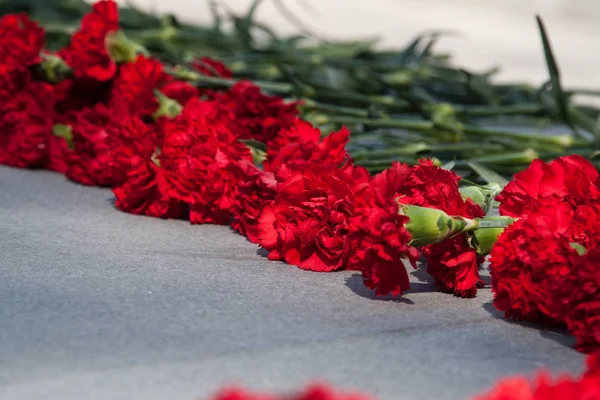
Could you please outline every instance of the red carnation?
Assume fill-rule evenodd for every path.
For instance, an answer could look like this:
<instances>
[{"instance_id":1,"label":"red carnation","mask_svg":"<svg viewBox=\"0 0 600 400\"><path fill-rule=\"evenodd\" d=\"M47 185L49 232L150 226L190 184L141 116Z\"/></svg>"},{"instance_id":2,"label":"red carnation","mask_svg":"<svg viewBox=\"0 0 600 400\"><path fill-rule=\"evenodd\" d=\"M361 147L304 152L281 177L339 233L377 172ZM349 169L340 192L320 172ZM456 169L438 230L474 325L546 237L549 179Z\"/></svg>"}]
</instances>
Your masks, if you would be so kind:
<instances>
[{"instance_id":1,"label":"red carnation","mask_svg":"<svg viewBox=\"0 0 600 400\"><path fill-rule=\"evenodd\" d=\"M228 167L230 163L234 163L244 159L251 160L250 150L237 140L224 120L215 118L215 106L211 103L193 100L188 102L180 116L164 125L164 142L159 159L168 176L166 191L172 197L177 198L190 204L190 220L194 223L209 223L224 224L230 222L230 209L232 205L238 178Z\"/></svg>"},{"instance_id":2,"label":"red carnation","mask_svg":"<svg viewBox=\"0 0 600 400\"><path fill-rule=\"evenodd\" d=\"M546 199L563 200L575 205L584 204L591 200L600 196L600 183L597 170L589 161L578 155L572 155L559 158L547 164L540 160L536 160L525 170L515 175L513 179L496 198L500 203L500 214L516 217L525 217L536 208L536 204L539 200Z\"/></svg>"},{"instance_id":3,"label":"red carnation","mask_svg":"<svg viewBox=\"0 0 600 400\"><path fill-rule=\"evenodd\" d=\"M44 37L45 33L43 28L33 21L25 14L8 14L0 17L0 76L6 76L12 72L24 69L39 62L40 58L40 53L44 45Z\"/></svg>"},{"instance_id":4,"label":"red carnation","mask_svg":"<svg viewBox=\"0 0 600 400\"><path fill-rule=\"evenodd\" d=\"M92 108L99 103L107 104L110 98L112 82L105 82L100 84L96 82L68 79L54 85L55 91L55 123L59 123L66 124L71 123L76 114L80 111L86 108Z\"/></svg>"},{"instance_id":5,"label":"red carnation","mask_svg":"<svg viewBox=\"0 0 600 400\"><path fill-rule=\"evenodd\" d=\"M474 400L560 400L564 399L575 400L590 400L600 398L600 381L597 374L597 356L588 357L588 369L581 378L577 378L564 374L556 379L552 379L550 373L545 370L540 371L534 381L530 381L524 377L514 377L501 380L489 393L474 398Z\"/></svg>"},{"instance_id":6,"label":"red carnation","mask_svg":"<svg viewBox=\"0 0 600 400\"><path fill-rule=\"evenodd\" d=\"M179 104L184 105L189 101L200 96L200 92L197 88L186 82L180 81L174 79L168 78L168 82L160 88L160 91L166 96L177 101Z\"/></svg>"},{"instance_id":7,"label":"red carnation","mask_svg":"<svg viewBox=\"0 0 600 400\"><path fill-rule=\"evenodd\" d=\"M370 398L359 393L346 393L335 390L327 384L313 384L300 391L284 395L277 396L265 393L253 393L240 388L232 388L222 390L212 397L212 400L281 400L285 399L292 400L370 400Z\"/></svg>"},{"instance_id":8,"label":"red carnation","mask_svg":"<svg viewBox=\"0 0 600 400\"><path fill-rule=\"evenodd\" d=\"M211 77L230 78L234 77L232 71L224 64L218 60L208 57L201 57L200 59L194 60L191 64L194 69L202 74ZM210 99L214 99L220 92L208 89L198 90L198 95Z\"/></svg>"},{"instance_id":9,"label":"red carnation","mask_svg":"<svg viewBox=\"0 0 600 400\"><path fill-rule=\"evenodd\" d=\"M600 250L599 243L600 229L597 224L597 217L600 213L600 203L595 203L585 208L588 212L588 220L595 220L581 237L593 239L576 242L564 226L573 226L573 216L570 205L564 201L547 199L538 201L538 208L535 214L531 213L527 218L519 220L503 232L492 250L491 257L492 286L494 293L494 305L508 317L559 324L566 324L568 329L577 339L577 348L581 351L588 352L600 349ZM579 214L575 218L584 219L583 210L579 210Z\"/></svg>"},{"instance_id":10,"label":"red carnation","mask_svg":"<svg viewBox=\"0 0 600 400\"><path fill-rule=\"evenodd\" d=\"M65 174L69 179L82 184L100 186L109 186L115 183L111 168L109 168L111 150L108 144L110 137L118 135L120 119L113 111L102 104L98 104L93 109L85 109L77 113L72 124L72 147L68 151L65 157L67 167Z\"/></svg>"},{"instance_id":11,"label":"red carnation","mask_svg":"<svg viewBox=\"0 0 600 400\"><path fill-rule=\"evenodd\" d=\"M143 117L150 117L158 109L158 101L155 96L154 90L161 87L167 80L167 76L164 71L163 65L157 60L143 56L138 56L134 62L127 63L122 65L112 87L109 107L121 113L126 113L127 115Z\"/></svg>"},{"instance_id":12,"label":"red carnation","mask_svg":"<svg viewBox=\"0 0 600 400\"><path fill-rule=\"evenodd\" d=\"M577 339L576 348L580 351L588 353L594 351L600 351L600 246L588 250L584 256L579 258L579 264L570 272L573 276L570 280L574 282L572 286L561 285L558 280L553 283L560 290L550 294L554 296L560 296L567 300L569 308L565 318L568 330Z\"/></svg>"},{"instance_id":13,"label":"red carnation","mask_svg":"<svg viewBox=\"0 0 600 400\"><path fill-rule=\"evenodd\" d=\"M414 168L412 173L405 183L399 190L400 201L406 204L410 204L442 210L448 214L470 218L483 217L484 211L469 199L464 201L460 194L458 184L460 177L454 173L433 165L430 160L424 160ZM427 260L427 271L434 279L442 291L451 292L460 297L474 297L477 292L477 286L483 284L479 275L479 266L483 257L478 257L475 250L470 246L466 235L459 235L440 243L427 246L422 249L423 253Z\"/></svg>"},{"instance_id":14,"label":"red carnation","mask_svg":"<svg viewBox=\"0 0 600 400\"><path fill-rule=\"evenodd\" d=\"M275 199L265 207L259 220L260 230L259 244L270 252L269 259L276 260L285 260L288 264L296 265L303 269L326 272L338 270L345 267L345 244L356 191L369 184L369 175L366 169L348 164L342 168L318 163L285 165L276 175L277 183Z\"/></svg>"},{"instance_id":15,"label":"red carnation","mask_svg":"<svg viewBox=\"0 0 600 400\"><path fill-rule=\"evenodd\" d=\"M29 82L22 90L18 90L6 99L0 102L0 164L24 168L29 167L41 167L47 160L49 140L52 128L52 104L53 100L52 87L46 83L36 82Z\"/></svg>"},{"instance_id":16,"label":"red carnation","mask_svg":"<svg viewBox=\"0 0 600 400\"><path fill-rule=\"evenodd\" d=\"M232 125L231 130L241 139L253 139L265 143L273 139L281 129L290 127L298 114L297 103L286 104L280 96L268 96L262 93L259 87L248 81L239 81L229 91L218 94L215 99L228 117Z\"/></svg>"},{"instance_id":17,"label":"red carnation","mask_svg":"<svg viewBox=\"0 0 600 400\"><path fill-rule=\"evenodd\" d=\"M569 230L572 241L579 243L586 248L600 247L600 227L598 223L600 220L600 198L598 198L588 204L580 205L574 207L570 207L568 218L564 218L561 229L564 231Z\"/></svg>"},{"instance_id":18,"label":"red carnation","mask_svg":"<svg viewBox=\"0 0 600 400\"><path fill-rule=\"evenodd\" d=\"M297 118L292 126L287 129L282 129L274 139L268 143L267 158L264 163L265 170L272 171L276 171L283 165L290 162L297 163L311 161L340 166L349 156L344 146L348 143L350 132L344 127L339 132L334 132L328 135L321 141L321 131L307 122Z\"/></svg>"},{"instance_id":19,"label":"red carnation","mask_svg":"<svg viewBox=\"0 0 600 400\"><path fill-rule=\"evenodd\" d=\"M255 166L251 161L243 160L237 163L233 163L228 167L235 170L234 174L239 177L234 197L234 202L230 209L233 219L231 225L233 229L246 236L248 240L254 243L259 243L260 238L258 222L265 205L275 197L276 180L273 173L264 171Z\"/></svg>"},{"instance_id":20,"label":"red carnation","mask_svg":"<svg viewBox=\"0 0 600 400\"><path fill-rule=\"evenodd\" d=\"M100 82L104 82L113 78L117 71L117 67L106 50L105 42L106 34L119 29L119 18L117 4L112 0L100 0L93 5L92 11L83 17L80 28L71 38L70 44L64 49L59 52L59 56L65 60L72 69L76 78L87 79Z\"/></svg>"},{"instance_id":21,"label":"red carnation","mask_svg":"<svg viewBox=\"0 0 600 400\"><path fill-rule=\"evenodd\" d=\"M224 64L220 61L206 56L196 60L192 61L193 68L204 75L208 76L226 78L232 78L233 74L231 70Z\"/></svg>"},{"instance_id":22,"label":"red carnation","mask_svg":"<svg viewBox=\"0 0 600 400\"><path fill-rule=\"evenodd\" d=\"M189 83L177 80L169 77L169 81L160 90L168 97L175 100L184 105L190 100L197 97L204 96L210 99L214 98L218 92L207 89L199 89ZM230 78L234 75L224 64L217 60L207 57L203 57L198 60L193 61L191 64L194 69L204 75L209 76L225 78Z\"/></svg>"},{"instance_id":23,"label":"red carnation","mask_svg":"<svg viewBox=\"0 0 600 400\"><path fill-rule=\"evenodd\" d=\"M518 319L556 323L564 322L564 313L560 306L560 302L563 297L558 293L548 293L548 287L552 285L552 279L564 280L564 287L567 291L572 290L571 284L565 280L574 276L570 273L577 258L577 253L569 244L568 237L554 233L555 219L548 215L519 220L504 230L491 251L490 267L492 278L492 289L494 293L494 304L497 309L504 312L506 317Z\"/></svg>"},{"instance_id":24,"label":"red carnation","mask_svg":"<svg viewBox=\"0 0 600 400\"><path fill-rule=\"evenodd\" d=\"M418 251L407 244L411 241L411 236L405 226L409 218L399 214L399 209L395 197L413 171L408 165L393 162L392 167L374 177L370 185L362 188L356 195L353 214L351 220L347 246L349 258L349 269L361 270L366 286L375 290L377 295L400 295L409 288L409 278L401 258L406 258L415 266L419 256Z\"/></svg>"},{"instance_id":25,"label":"red carnation","mask_svg":"<svg viewBox=\"0 0 600 400\"><path fill-rule=\"evenodd\" d=\"M53 135L49 135L48 144L48 151L46 164L43 166L46 168L53 171L63 174L65 173L68 167L66 158L70 150L68 142L64 138L55 136Z\"/></svg>"},{"instance_id":26,"label":"red carnation","mask_svg":"<svg viewBox=\"0 0 600 400\"><path fill-rule=\"evenodd\" d=\"M322 384L314 384L307 387L305 390L294 396L294 400L372 400L369 396L364 395L360 393L354 392L345 393L337 391L328 385Z\"/></svg>"},{"instance_id":27,"label":"red carnation","mask_svg":"<svg viewBox=\"0 0 600 400\"><path fill-rule=\"evenodd\" d=\"M116 207L123 211L134 214L163 218L179 218L184 212L184 204L180 201L170 197L161 191L161 183L165 179L163 170L158 163L156 155L157 147L156 135L143 122L136 118L131 118L122 123L118 133L118 137L110 142L112 150L111 157L111 168L116 172L118 184L112 189L116 199Z\"/></svg>"},{"instance_id":28,"label":"red carnation","mask_svg":"<svg viewBox=\"0 0 600 400\"><path fill-rule=\"evenodd\" d=\"M244 389L240 388L226 388L228 389L223 389L211 397L211 400L279 400L277 396L272 395L264 393L253 393Z\"/></svg>"}]
</instances>

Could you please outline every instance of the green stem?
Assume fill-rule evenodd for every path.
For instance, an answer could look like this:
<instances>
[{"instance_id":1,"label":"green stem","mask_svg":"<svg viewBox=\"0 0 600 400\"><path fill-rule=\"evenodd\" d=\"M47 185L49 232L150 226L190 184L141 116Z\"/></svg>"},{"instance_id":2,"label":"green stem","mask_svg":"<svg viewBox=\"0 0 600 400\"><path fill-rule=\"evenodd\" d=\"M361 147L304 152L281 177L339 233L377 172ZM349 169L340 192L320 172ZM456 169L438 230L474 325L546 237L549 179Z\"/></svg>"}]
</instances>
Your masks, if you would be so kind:
<instances>
[{"instance_id":1,"label":"green stem","mask_svg":"<svg viewBox=\"0 0 600 400\"><path fill-rule=\"evenodd\" d=\"M583 144L580 140L575 139L572 135L568 134L553 136L547 136L539 134L535 134L498 130L487 129L471 125L465 125L464 129L465 133L478 136L492 139L497 136L538 143L556 145L563 147L570 147L576 144Z\"/></svg>"},{"instance_id":2,"label":"green stem","mask_svg":"<svg viewBox=\"0 0 600 400\"><path fill-rule=\"evenodd\" d=\"M479 218L475 219L476 223L476 228L472 229L472 231L480 229L497 228L504 228L510 225L515 222L515 219L510 217L495 216L489 217Z\"/></svg>"},{"instance_id":3,"label":"green stem","mask_svg":"<svg viewBox=\"0 0 600 400\"><path fill-rule=\"evenodd\" d=\"M360 104L366 106L376 105L391 111L405 111L409 109L409 104L405 101L396 99L390 96L372 96L364 95L359 93L343 91L324 90L320 90L315 93L315 97L338 101L359 103Z\"/></svg>"},{"instance_id":4,"label":"green stem","mask_svg":"<svg viewBox=\"0 0 600 400\"><path fill-rule=\"evenodd\" d=\"M529 104L520 104L505 106L453 106L456 112L463 115L471 117L505 116L532 115L536 115L544 112L544 108L542 105L535 103Z\"/></svg>"},{"instance_id":5,"label":"green stem","mask_svg":"<svg viewBox=\"0 0 600 400\"><path fill-rule=\"evenodd\" d=\"M227 90L236 84L238 80L234 79L210 77L188 70L169 68L165 68L166 72L178 79L189 81L199 87L220 90ZM294 90L293 84L263 81L251 81L257 86L266 91L281 94L292 94Z\"/></svg>"},{"instance_id":6,"label":"green stem","mask_svg":"<svg viewBox=\"0 0 600 400\"><path fill-rule=\"evenodd\" d=\"M527 149L519 152L513 152L501 154L489 155L481 157L469 158L468 161L480 163L493 164L515 164L513 163L529 164L536 159L539 158L539 154L535 150L531 149Z\"/></svg>"},{"instance_id":7,"label":"green stem","mask_svg":"<svg viewBox=\"0 0 600 400\"><path fill-rule=\"evenodd\" d=\"M489 129L473 125L464 125L463 130L466 134L475 136L479 138L490 138L501 137L515 139L525 141L556 145L563 147L570 147L575 143L580 144L581 141L575 139L572 135L566 134L558 136L548 136L518 132ZM391 128L411 130L421 132L427 134L435 134L436 126L432 121L401 119L369 119L338 116L329 116L326 121L341 124L361 124L375 128Z\"/></svg>"},{"instance_id":8,"label":"green stem","mask_svg":"<svg viewBox=\"0 0 600 400\"><path fill-rule=\"evenodd\" d=\"M449 144L429 145L422 142L412 144L377 150L366 150L353 153L354 158L377 159L394 156L405 155L414 155L421 152L434 153L448 152L459 153L466 152L471 153L475 151L502 151L505 147L495 144L491 144L465 143Z\"/></svg>"},{"instance_id":9,"label":"green stem","mask_svg":"<svg viewBox=\"0 0 600 400\"><path fill-rule=\"evenodd\" d=\"M302 99L304 109L316 110L347 115L362 118L368 118L369 114L368 110L359 108L347 107L321 103L315 101L310 99Z\"/></svg>"}]
</instances>

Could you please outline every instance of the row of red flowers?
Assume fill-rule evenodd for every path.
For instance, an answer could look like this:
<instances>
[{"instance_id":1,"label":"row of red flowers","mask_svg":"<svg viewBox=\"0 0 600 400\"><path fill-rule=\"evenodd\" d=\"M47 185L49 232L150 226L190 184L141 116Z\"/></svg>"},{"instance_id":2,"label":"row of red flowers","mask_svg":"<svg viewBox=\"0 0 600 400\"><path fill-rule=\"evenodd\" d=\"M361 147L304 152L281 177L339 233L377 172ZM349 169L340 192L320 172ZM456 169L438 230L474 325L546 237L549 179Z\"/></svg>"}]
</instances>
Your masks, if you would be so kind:
<instances>
[{"instance_id":1,"label":"row of red flowers","mask_svg":"<svg viewBox=\"0 0 600 400\"><path fill-rule=\"evenodd\" d=\"M118 8L112 0L97 1L66 48L53 55L44 51L44 30L25 15L6 15L0 21L0 164L24 168L49 168L80 184L112 187L118 210L161 218L186 218L192 223L230 224L234 229L269 251L269 257L308 270L325 272L349 269L362 272L365 284L379 295L400 295L409 289L409 278L403 259L416 268L419 257L425 257L427 271L442 291L473 298L483 283L478 272L488 249L484 249L475 222L486 215L485 205L471 199L459 187L460 176L425 159L417 167L398 163L375 177L354 163L346 148L350 134L347 128L324 136L319 129L299 118L299 104L263 94L252 82L241 81L225 92L202 90L169 74L167 68L119 33ZM578 349L589 352L600 347L600 179L594 166L580 156L567 156L547 164L538 160L508 184L496 199L500 202L500 215L518 220L500 234L492 235L491 266L494 305L508 317L567 326L578 342ZM231 70L216 60L205 58L192 63L196 73L231 78ZM418 219L410 206L423 207L424 219ZM266 151L248 146L247 141L264 143ZM71 73L65 80L56 75L67 67Z\"/></svg>"},{"instance_id":2,"label":"row of red flowers","mask_svg":"<svg viewBox=\"0 0 600 400\"><path fill-rule=\"evenodd\" d=\"M600 358L596 355L588 358L586 371L579 378L565 374L553 380L550 373L544 370L539 372L536 378L532 381L522 376L506 378L497 383L493 389L485 394L477 396L473 400L589 400L600 398ZM248 391L241 388L227 388L212 396L212 400L344 400L373 400L370 396L355 392L345 392L339 391L325 384L313 384L299 392L285 395L276 395L265 393L257 393Z\"/></svg>"}]
</instances>

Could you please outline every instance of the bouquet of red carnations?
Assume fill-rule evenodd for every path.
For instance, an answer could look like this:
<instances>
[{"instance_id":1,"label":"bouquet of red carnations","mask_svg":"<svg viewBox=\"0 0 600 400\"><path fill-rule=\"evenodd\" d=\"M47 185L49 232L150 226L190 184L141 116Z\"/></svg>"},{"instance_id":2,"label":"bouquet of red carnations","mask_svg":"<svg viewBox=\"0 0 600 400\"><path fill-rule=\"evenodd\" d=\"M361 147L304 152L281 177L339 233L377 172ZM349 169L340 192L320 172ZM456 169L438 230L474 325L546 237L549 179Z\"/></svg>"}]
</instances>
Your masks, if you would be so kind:
<instances>
[{"instance_id":1,"label":"bouquet of red carnations","mask_svg":"<svg viewBox=\"0 0 600 400\"><path fill-rule=\"evenodd\" d=\"M516 377L506 378L497 383L490 392L473 398L473 400L588 400L600 398L600 368L599 357L595 355L588 358L586 371L578 378L565 374L554 380L547 371L540 371L533 382L525 377ZM295 393L280 395L258 392L252 392L239 387L225 388L213 396L211 400L351 400L372 400L373 397L357 392L339 391L323 383L310 385L304 389Z\"/></svg>"},{"instance_id":2,"label":"bouquet of red carnations","mask_svg":"<svg viewBox=\"0 0 600 400\"><path fill-rule=\"evenodd\" d=\"M5 14L0 21L0 164L23 168L45 168L60 172L75 183L111 187L120 211L152 217L186 219L195 224L227 224L270 253L268 257L306 270L324 272L351 270L361 271L365 285L380 295L401 295L410 289L407 268L425 268L442 291L463 297L473 297L484 284L479 274L485 257L489 255L495 307L511 318L565 326L577 339L577 348L588 353L600 347L600 179L595 165L581 155L566 155L549 162L535 160L509 182L481 165L470 163L488 182L479 184L462 179L449 165L430 158L411 165L399 162L375 175L356 163L347 146L352 133L346 128L327 134L300 116L305 103L265 94L277 84L259 86L249 80L234 80L230 68L215 59L201 56L184 65L166 65L120 31L118 10L114 1L104 0L95 3L67 44L54 53L44 49L44 29L25 14ZM551 138L542 143L555 145L560 138Z\"/></svg>"}]
</instances>

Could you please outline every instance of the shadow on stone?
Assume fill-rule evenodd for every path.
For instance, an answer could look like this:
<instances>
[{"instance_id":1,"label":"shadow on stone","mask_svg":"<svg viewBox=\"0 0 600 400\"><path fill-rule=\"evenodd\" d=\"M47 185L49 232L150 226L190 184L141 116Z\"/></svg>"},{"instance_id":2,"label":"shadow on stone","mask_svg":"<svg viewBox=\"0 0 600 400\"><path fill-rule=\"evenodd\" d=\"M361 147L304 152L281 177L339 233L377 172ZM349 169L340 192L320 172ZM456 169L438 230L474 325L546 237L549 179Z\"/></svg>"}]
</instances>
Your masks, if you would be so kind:
<instances>
[{"instance_id":1,"label":"shadow on stone","mask_svg":"<svg viewBox=\"0 0 600 400\"><path fill-rule=\"evenodd\" d=\"M263 248L259 248L256 250L256 254L262 257L268 257L269 251Z\"/></svg>"},{"instance_id":2,"label":"shadow on stone","mask_svg":"<svg viewBox=\"0 0 600 400\"><path fill-rule=\"evenodd\" d=\"M416 278L419 282L423 283L434 284L434 281L432 277L428 274L426 270L425 265L420 265L419 268L410 272L410 275ZM415 283L411 283L411 288L412 286Z\"/></svg>"},{"instance_id":3,"label":"shadow on stone","mask_svg":"<svg viewBox=\"0 0 600 400\"><path fill-rule=\"evenodd\" d=\"M520 326L538 331L541 337L555 341L557 343L569 348L573 348L576 342L575 338L569 334L565 328L555 327L551 327L526 321L509 320L505 318L503 313L495 308L491 302L486 302L482 307L494 318L503 320L508 323Z\"/></svg>"},{"instance_id":4,"label":"shadow on stone","mask_svg":"<svg viewBox=\"0 0 600 400\"><path fill-rule=\"evenodd\" d=\"M370 290L364 285L362 276L359 274L355 274L345 279L346 286L359 296L372 300L383 301L392 301L411 305L415 304L412 300L402 297L394 297L390 295L386 296L376 296L374 291ZM433 283L410 282L410 290L406 293L419 293L436 292L438 291Z\"/></svg>"},{"instance_id":5,"label":"shadow on stone","mask_svg":"<svg viewBox=\"0 0 600 400\"><path fill-rule=\"evenodd\" d=\"M483 287L487 288L491 288L491 277L488 275L480 275L480 279L484 282L485 286Z\"/></svg>"}]
</instances>

